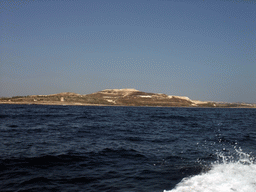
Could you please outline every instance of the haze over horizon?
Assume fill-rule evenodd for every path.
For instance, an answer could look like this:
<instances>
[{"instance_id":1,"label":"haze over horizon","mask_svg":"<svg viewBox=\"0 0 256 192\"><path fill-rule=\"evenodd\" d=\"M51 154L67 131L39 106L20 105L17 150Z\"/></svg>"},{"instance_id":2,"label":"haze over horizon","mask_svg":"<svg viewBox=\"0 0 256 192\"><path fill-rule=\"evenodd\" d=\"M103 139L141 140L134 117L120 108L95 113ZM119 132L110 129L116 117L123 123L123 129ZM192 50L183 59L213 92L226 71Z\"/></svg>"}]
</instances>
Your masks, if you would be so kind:
<instances>
[{"instance_id":1,"label":"haze over horizon","mask_svg":"<svg viewBox=\"0 0 256 192\"><path fill-rule=\"evenodd\" d=\"M186 96L193 100L256 103L256 0L232 0L228 1L214 0L99 0L82 0L64 1L58 0L48 1L44 0L10 1L0 1L1 46L0 51L0 97L6 97L22 95L44 95L65 92L73 92L81 94L88 94L106 89L133 88L144 92L163 93L170 95Z\"/></svg>"}]
</instances>

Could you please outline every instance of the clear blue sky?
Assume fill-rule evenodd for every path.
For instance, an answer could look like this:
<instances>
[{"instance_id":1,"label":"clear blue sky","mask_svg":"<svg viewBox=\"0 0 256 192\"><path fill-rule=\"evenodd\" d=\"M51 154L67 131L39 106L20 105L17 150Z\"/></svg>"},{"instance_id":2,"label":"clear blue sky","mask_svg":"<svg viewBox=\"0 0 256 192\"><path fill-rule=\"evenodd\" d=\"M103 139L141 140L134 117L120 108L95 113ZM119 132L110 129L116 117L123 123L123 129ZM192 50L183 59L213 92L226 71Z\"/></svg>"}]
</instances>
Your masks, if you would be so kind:
<instances>
[{"instance_id":1,"label":"clear blue sky","mask_svg":"<svg viewBox=\"0 0 256 192\"><path fill-rule=\"evenodd\" d=\"M145 92L164 93L171 95L187 96L192 99L231 102L245 102L256 103L256 0L111 0L34 0L0 1L0 32L1 38L0 59L0 97L9 96L43 94L50 94L62 92L74 92L82 94L87 94L109 88L134 88Z\"/></svg>"}]
</instances>

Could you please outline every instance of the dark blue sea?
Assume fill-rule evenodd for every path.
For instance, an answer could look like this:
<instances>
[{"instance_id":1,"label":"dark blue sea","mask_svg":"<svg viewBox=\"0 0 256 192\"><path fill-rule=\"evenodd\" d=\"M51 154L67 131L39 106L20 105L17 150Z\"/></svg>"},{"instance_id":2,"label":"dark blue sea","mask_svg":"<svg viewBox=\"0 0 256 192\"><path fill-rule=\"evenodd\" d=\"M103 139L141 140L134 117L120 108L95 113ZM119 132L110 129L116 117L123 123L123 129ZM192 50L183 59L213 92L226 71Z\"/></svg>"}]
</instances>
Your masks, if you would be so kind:
<instances>
[{"instance_id":1,"label":"dark blue sea","mask_svg":"<svg viewBox=\"0 0 256 192\"><path fill-rule=\"evenodd\" d=\"M179 192L183 191L202 192L256 192L256 109L190 108L132 107L67 106L27 105L0 105L0 191L86 191L99 192L104 191L115 192L161 192L166 191Z\"/></svg>"}]
</instances>

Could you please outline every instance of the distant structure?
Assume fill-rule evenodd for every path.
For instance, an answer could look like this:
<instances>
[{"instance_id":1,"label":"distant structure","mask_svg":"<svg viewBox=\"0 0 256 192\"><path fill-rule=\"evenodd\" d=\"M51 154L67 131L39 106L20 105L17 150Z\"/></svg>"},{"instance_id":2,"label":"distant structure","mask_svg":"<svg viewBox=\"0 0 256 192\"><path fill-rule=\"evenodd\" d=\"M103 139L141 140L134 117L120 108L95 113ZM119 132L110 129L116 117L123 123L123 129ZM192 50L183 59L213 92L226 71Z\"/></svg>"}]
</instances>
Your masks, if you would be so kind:
<instances>
[{"instance_id":1,"label":"distant structure","mask_svg":"<svg viewBox=\"0 0 256 192\"><path fill-rule=\"evenodd\" d=\"M60 100L62 103L64 101L64 97L61 97Z\"/></svg>"}]
</instances>

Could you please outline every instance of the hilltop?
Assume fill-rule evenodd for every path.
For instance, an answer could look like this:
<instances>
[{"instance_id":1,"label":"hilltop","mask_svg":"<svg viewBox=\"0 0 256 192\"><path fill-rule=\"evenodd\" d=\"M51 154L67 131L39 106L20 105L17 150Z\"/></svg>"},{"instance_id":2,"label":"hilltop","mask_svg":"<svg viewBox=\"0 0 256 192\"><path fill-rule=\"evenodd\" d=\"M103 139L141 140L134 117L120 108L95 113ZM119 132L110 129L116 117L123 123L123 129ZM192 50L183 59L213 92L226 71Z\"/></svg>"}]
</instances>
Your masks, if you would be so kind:
<instances>
[{"instance_id":1,"label":"hilltop","mask_svg":"<svg viewBox=\"0 0 256 192\"><path fill-rule=\"evenodd\" d=\"M4 98L0 98L0 104L37 104L60 105L90 105L113 106L148 106L171 107L240 107L255 108L256 106L255 104L233 103L226 103L207 101L192 100L185 96L178 96L168 95L160 93L150 93L144 92L134 89L106 89L95 93L84 95L69 92L57 93L59 94L41 95L19 96Z\"/></svg>"}]
</instances>

